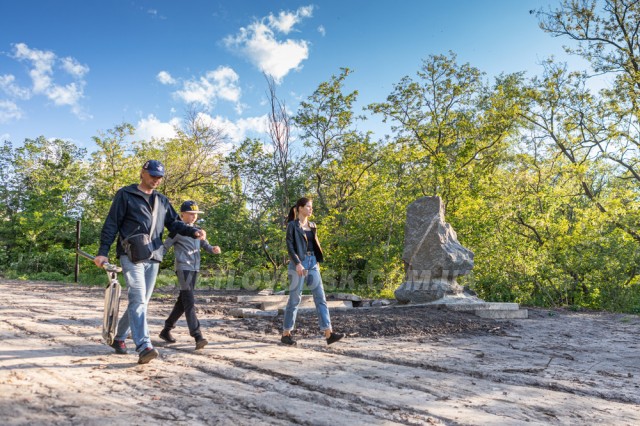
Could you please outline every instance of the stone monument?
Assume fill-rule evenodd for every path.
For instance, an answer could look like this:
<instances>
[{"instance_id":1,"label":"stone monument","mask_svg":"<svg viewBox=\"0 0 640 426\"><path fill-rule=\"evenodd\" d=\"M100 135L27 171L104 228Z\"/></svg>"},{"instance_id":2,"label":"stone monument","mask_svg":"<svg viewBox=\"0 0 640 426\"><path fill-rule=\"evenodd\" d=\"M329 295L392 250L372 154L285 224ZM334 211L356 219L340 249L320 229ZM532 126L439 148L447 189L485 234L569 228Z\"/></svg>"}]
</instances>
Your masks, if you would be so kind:
<instances>
[{"instance_id":1,"label":"stone monument","mask_svg":"<svg viewBox=\"0 0 640 426\"><path fill-rule=\"evenodd\" d=\"M401 303L424 303L433 302L448 296L463 296L464 290L457 282L456 277L470 273L474 265L473 259L474 254L458 242L456 233L450 225L445 222L444 215L444 206L440 197L421 197L408 206L405 227L404 249L402 258L405 265L405 281L395 291L395 297Z\"/></svg>"}]
</instances>

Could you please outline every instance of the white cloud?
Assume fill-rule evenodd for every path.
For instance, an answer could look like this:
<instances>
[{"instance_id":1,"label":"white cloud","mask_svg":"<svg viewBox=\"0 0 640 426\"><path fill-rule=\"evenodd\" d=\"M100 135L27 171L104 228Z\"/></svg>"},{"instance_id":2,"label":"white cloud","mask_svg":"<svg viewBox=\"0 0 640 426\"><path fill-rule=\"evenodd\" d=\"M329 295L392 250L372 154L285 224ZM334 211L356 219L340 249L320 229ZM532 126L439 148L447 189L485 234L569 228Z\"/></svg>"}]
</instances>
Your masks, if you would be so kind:
<instances>
[{"instance_id":1,"label":"white cloud","mask_svg":"<svg viewBox=\"0 0 640 426\"><path fill-rule=\"evenodd\" d=\"M149 141L153 139L169 139L178 136L174 128L179 125L181 121L177 118L173 118L168 122L162 122L156 118L153 114L149 114L146 118L139 120L135 127L136 127L136 137L143 140Z\"/></svg>"},{"instance_id":2,"label":"white cloud","mask_svg":"<svg viewBox=\"0 0 640 426\"><path fill-rule=\"evenodd\" d=\"M197 79L185 81L181 90L174 92L175 97L187 103L196 103L210 109L217 99L221 99L238 103L241 95L241 91L238 85L239 76L232 68L221 66L215 70L207 72L204 76Z\"/></svg>"},{"instance_id":3,"label":"white cloud","mask_svg":"<svg viewBox=\"0 0 640 426\"><path fill-rule=\"evenodd\" d=\"M10 141L11 137L9 133L5 133L0 135L0 142L9 141Z\"/></svg>"},{"instance_id":4,"label":"white cloud","mask_svg":"<svg viewBox=\"0 0 640 426\"><path fill-rule=\"evenodd\" d=\"M6 75L0 75L0 88L7 94L11 97L25 100L31 97L30 89L21 87L15 82L15 76L8 74Z\"/></svg>"},{"instance_id":5,"label":"white cloud","mask_svg":"<svg viewBox=\"0 0 640 426\"><path fill-rule=\"evenodd\" d=\"M251 117L232 121L225 117L217 116L213 116L202 112L197 115L196 119L205 125L220 130L230 142L223 144L222 152L226 152L233 148L233 145L241 142L248 137L266 137L268 134L268 121L266 116ZM154 138L158 139L163 138L168 139L177 136L175 128L180 126L182 122L179 118L174 118L167 122L163 122L150 113L146 118L140 119L136 125L136 137L148 141Z\"/></svg>"},{"instance_id":6,"label":"white cloud","mask_svg":"<svg viewBox=\"0 0 640 426\"><path fill-rule=\"evenodd\" d=\"M313 16L313 12L314 6L312 5L307 5L309 6L304 6L300 7L296 13L301 17L308 18L312 17Z\"/></svg>"},{"instance_id":7,"label":"white cloud","mask_svg":"<svg viewBox=\"0 0 640 426\"><path fill-rule=\"evenodd\" d=\"M220 98L233 102L237 102L240 98L240 90L237 84L239 77L237 73L230 67L219 67L218 69L208 72L206 76L209 80L213 80L216 84L216 88Z\"/></svg>"},{"instance_id":8,"label":"white cloud","mask_svg":"<svg viewBox=\"0 0 640 426\"><path fill-rule=\"evenodd\" d=\"M23 113L21 109L13 102L5 100L0 100L0 123L2 123L20 119L23 117Z\"/></svg>"},{"instance_id":9,"label":"white cloud","mask_svg":"<svg viewBox=\"0 0 640 426\"><path fill-rule=\"evenodd\" d=\"M276 18L272 13L266 18L269 27L274 29L284 34L287 34L292 31L294 26L304 18L312 17L313 11L313 5L300 7L296 12L281 11Z\"/></svg>"},{"instance_id":10,"label":"white cloud","mask_svg":"<svg viewBox=\"0 0 640 426\"><path fill-rule=\"evenodd\" d=\"M28 72L32 80L34 93L44 93L46 89L52 85L51 75L53 72L53 67L56 56L53 52L43 51L35 49L30 49L25 43L19 43L14 45L15 51L14 57L21 61L30 61L32 65L32 69Z\"/></svg>"},{"instance_id":11,"label":"white cloud","mask_svg":"<svg viewBox=\"0 0 640 426\"><path fill-rule=\"evenodd\" d=\"M151 16L156 19L160 19L163 20L168 19L163 15L159 14L158 10L154 9L149 9L145 12Z\"/></svg>"},{"instance_id":12,"label":"white cloud","mask_svg":"<svg viewBox=\"0 0 640 426\"><path fill-rule=\"evenodd\" d=\"M317 31L324 37L326 34L326 30L324 26L323 25L319 25L321 26L318 26Z\"/></svg>"},{"instance_id":13,"label":"white cloud","mask_svg":"<svg viewBox=\"0 0 640 426\"><path fill-rule=\"evenodd\" d=\"M66 57L61 59L62 64L62 68L66 71L71 75L75 77L82 78L85 74L89 72L89 67L85 65L81 64L75 59L71 57Z\"/></svg>"},{"instance_id":14,"label":"white cloud","mask_svg":"<svg viewBox=\"0 0 640 426\"><path fill-rule=\"evenodd\" d=\"M276 33L289 34L302 19L311 17L313 12L313 6L304 6L293 12L280 12L277 17L271 14L267 17L253 22L247 27L242 27L236 36L227 36L223 41L228 48L235 49L242 55L246 56L250 62L263 72L271 76L278 82L292 70L300 68L303 61L308 58L309 53L308 42L304 40L294 40L290 39L280 40L276 37Z\"/></svg>"},{"instance_id":15,"label":"white cloud","mask_svg":"<svg viewBox=\"0 0 640 426\"><path fill-rule=\"evenodd\" d=\"M268 135L268 121L266 116L251 117L240 119L236 121L232 121L224 117L218 116L213 117L207 114L200 113L198 117L204 123L214 128L221 129L232 142L239 143L248 137L256 137Z\"/></svg>"},{"instance_id":16,"label":"white cloud","mask_svg":"<svg viewBox=\"0 0 640 426\"><path fill-rule=\"evenodd\" d=\"M172 85L176 83L176 80L166 71L161 71L157 74L156 78L161 84L168 85Z\"/></svg>"},{"instance_id":17,"label":"white cloud","mask_svg":"<svg viewBox=\"0 0 640 426\"><path fill-rule=\"evenodd\" d=\"M76 83L71 83L64 86L51 86L48 91L47 96L53 101L55 105L65 105L76 106L81 98L83 97L83 88L78 86Z\"/></svg>"},{"instance_id":18,"label":"white cloud","mask_svg":"<svg viewBox=\"0 0 640 426\"><path fill-rule=\"evenodd\" d=\"M81 118L89 117L81 108L80 101L84 96L84 88L86 84L83 77L90 70L86 65L82 65L75 59L71 57L59 58L52 52L29 48L25 43L14 44L14 58L20 61L25 61L31 64L29 72L32 82L31 94L44 96L58 106L69 106L74 114ZM54 83L54 67L58 63L60 68L72 77L74 81L64 85Z\"/></svg>"}]
</instances>

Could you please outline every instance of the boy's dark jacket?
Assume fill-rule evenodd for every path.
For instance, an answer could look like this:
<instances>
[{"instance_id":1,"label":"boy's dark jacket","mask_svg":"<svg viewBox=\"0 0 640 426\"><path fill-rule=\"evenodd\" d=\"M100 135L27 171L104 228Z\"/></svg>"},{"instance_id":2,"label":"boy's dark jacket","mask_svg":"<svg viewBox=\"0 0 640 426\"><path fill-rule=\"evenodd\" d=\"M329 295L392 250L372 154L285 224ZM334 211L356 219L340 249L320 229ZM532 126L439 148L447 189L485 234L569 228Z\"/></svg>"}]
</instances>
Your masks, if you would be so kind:
<instances>
[{"instance_id":1,"label":"boy's dark jacket","mask_svg":"<svg viewBox=\"0 0 640 426\"><path fill-rule=\"evenodd\" d=\"M287 223L286 242L289 256L292 262L297 265L306 257L307 238L298 219L296 219ZM317 235L317 228L314 222L309 222L309 226L313 232L314 238L314 254L318 263L323 262L323 253Z\"/></svg>"},{"instance_id":2,"label":"boy's dark jacket","mask_svg":"<svg viewBox=\"0 0 640 426\"><path fill-rule=\"evenodd\" d=\"M107 257L111 246L117 235L118 239L116 249L117 258L125 254L121 244L121 240L138 233L149 233L152 223L152 207L139 192L135 183L117 191L102 229L100 240L100 247L98 251L98 255ZM158 203L157 222L153 235L151 236L153 248L153 260L161 261L163 254L163 231L165 227L171 232L195 238L194 234L199 228L186 225L180 218L178 214L171 205L167 197L154 190L150 199L153 203Z\"/></svg>"}]
</instances>

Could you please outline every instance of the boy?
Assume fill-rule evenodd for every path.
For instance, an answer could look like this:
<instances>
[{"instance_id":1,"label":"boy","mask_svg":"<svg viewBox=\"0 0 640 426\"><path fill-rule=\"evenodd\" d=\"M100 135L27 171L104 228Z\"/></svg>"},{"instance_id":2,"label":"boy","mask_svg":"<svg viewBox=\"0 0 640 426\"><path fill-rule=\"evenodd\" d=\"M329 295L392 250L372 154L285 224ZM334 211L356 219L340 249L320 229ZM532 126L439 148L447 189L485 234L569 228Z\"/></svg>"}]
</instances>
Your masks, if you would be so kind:
<instances>
[{"instance_id":1,"label":"boy","mask_svg":"<svg viewBox=\"0 0 640 426\"><path fill-rule=\"evenodd\" d=\"M175 343L176 339L170 334L180 316L184 313L186 318L190 334L196 340L196 350L204 348L208 342L202 335L199 322L196 316L194 290L200 267L200 250L203 249L214 254L221 254L221 249L217 246L211 246L208 241L189 238L175 233L170 233L164 244L165 253L173 244L175 253L175 268L180 288L179 296L170 315L165 322L165 326L159 335L160 338L169 343ZM181 205L180 214L183 222L190 226L194 226L199 214L203 213L194 201L186 201Z\"/></svg>"}]
</instances>

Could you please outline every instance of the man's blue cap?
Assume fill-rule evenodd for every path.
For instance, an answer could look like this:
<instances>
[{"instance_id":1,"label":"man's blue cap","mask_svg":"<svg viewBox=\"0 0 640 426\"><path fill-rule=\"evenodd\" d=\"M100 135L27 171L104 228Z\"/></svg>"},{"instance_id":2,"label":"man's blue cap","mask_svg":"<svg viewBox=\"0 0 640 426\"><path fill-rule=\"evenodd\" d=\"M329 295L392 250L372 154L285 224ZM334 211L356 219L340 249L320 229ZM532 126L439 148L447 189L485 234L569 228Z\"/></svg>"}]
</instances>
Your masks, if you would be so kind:
<instances>
[{"instance_id":1,"label":"man's blue cap","mask_svg":"<svg viewBox=\"0 0 640 426\"><path fill-rule=\"evenodd\" d=\"M151 176L160 177L164 176L164 167L160 161L156 160L149 160L143 165L142 169L148 172Z\"/></svg>"}]
</instances>

